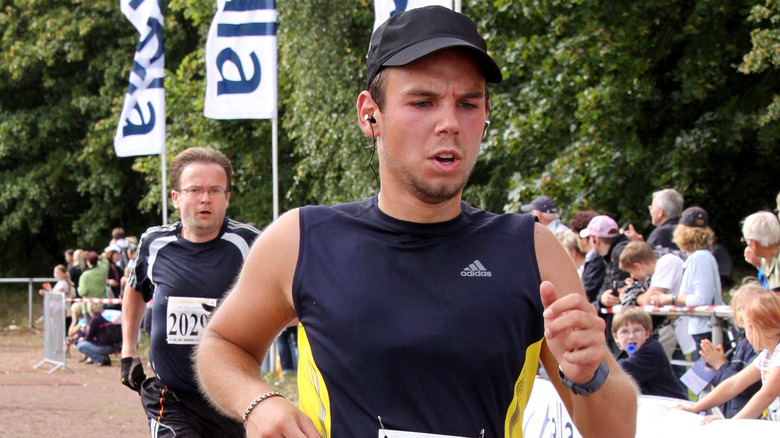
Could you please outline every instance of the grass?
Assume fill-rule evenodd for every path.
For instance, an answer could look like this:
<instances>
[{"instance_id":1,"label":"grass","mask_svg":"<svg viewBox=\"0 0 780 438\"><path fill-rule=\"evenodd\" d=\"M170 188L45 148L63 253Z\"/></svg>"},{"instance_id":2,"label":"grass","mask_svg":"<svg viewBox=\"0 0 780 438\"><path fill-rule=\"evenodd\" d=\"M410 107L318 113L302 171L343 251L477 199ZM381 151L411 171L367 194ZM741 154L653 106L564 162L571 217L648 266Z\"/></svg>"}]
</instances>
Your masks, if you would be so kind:
<instances>
[{"instance_id":1,"label":"grass","mask_svg":"<svg viewBox=\"0 0 780 438\"><path fill-rule=\"evenodd\" d=\"M0 284L0 330L20 328L26 329L29 327L28 310L28 292L26 284ZM43 298L37 293L37 289L41 285L33 285L33 317L34 327L39 328L43 327L42 323L35 324L35 320L41 316L43 307Z\"/></svg>"}]
</instances>

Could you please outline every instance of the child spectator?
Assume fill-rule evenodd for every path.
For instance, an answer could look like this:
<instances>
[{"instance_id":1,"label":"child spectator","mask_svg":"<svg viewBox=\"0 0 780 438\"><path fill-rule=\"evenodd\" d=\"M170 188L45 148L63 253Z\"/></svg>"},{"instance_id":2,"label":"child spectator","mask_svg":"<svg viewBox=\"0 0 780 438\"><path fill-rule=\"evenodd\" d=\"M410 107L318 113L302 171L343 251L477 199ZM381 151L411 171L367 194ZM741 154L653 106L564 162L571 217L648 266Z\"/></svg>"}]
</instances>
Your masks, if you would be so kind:
<instances>
[{"instance_id":1,"label":"child spectator","mask_svg":"<svg viewBox=\"0 0 780 438\"><path fill-rule=\"evenodd\" d=\"M683 260L673 253L667 253L658 258L650 245L644 242L635 241L627 244L619 258L620 269L629 273L633 281L621 297L621 304L644 305L650 304L650 298L656 295L670 294L674 295L679 293L683 272ZM652 321L657 338L662 345L668 358L671 359L678 343L674 327L667 316L653 316ZM634 287L637 282L646 287ZM680 376L686 371L683 369L676 375ZM683 317L682 322L687 325L687 319ZM681 323L678 318L677 324Z\"/></svg>"},{"instance_id":2,"label":"child spectator","mask_svg":"<svg viewBox=\"0 0 780 438\"><path fill-rule=\"evenodd\" d=\"M674 254L668 253L658 258L649 244L642 242L632 242L627 244L620 256L619 263L620 269L626 271L636 281L650 282L648 289L643 293L634 298L637 305L650 305L650 297L656 294L678 294L682 279L683 271L683 260Z\"/></svg>"},{"instance_id":3,"label":"child spectator","mask_svg":"<svg viewBox=\"0 0 780 438\"><path fill-rule=\"evenodd\" d=\"M752 363L733 376L720 383L713 391L690 407L677 405L677 408L696 413L721 405L737 396L755 382L762 381L761 388L733 418L757 418L767 409L767 418L773 421L779 421L778 412L780 405L780 298L776 293L763 292L750 298L746 298L742 304L740 321L744 326L747 339L760 354ZM702 423L705 424L721 417L707 415Z\"/></svg>"},{"instance_id":4,"label":"child spectator","mask_svg":"<svg viewBox=\"0 0 780 438\"><path fill-rule=\"evenodd\" d=\"M82 306L80 302L75 302L70 307L72 316L71 323L67 331L66 346L66 357L70 357L70 349L71 345L76 344L81 337L82 339L85 333L84 331L86 327L86 320L83 315L82 310ZM82 353L83 358L79 361L83 362L89 357Z\"/></svg>"},{"instance_id":5,"label":"child spectator","mask_svg":"<svg viewBox=\"0 0 780 438\"><path fill-rule=\"evenodd\" d=\"M713 386L717 386L746 367L751 365L757 355L753 347L748 341L741 328L739 337L736 342L730 361L728 361L721 345L715 346L708 340L702 340L700 354L712 368L716 370L716 374L710 382ZM743 304L764 291L758 282L745 284L732 293L731 305L735 323L739 327L743 327L745 323L740 320ZM760 381L755 383L721 406L721 410L726 418L732 418L740 411L761 387Z\"/></svg>"},{"instance_id":6,"label":"child spectator","mask_svg":"<svg viewBox=\"0 0 780 438\"><path fill-rule=\"evenodd\" d=\"M652 329L652 322L649 314L640 308L629 306L624 308L614 316L612 324L613 336L621 350L617 363L638 382L642 394L687 399L687 394L672 370L671 365L660 343L651 337Z\"/></svg>"},{"instance_id":7,"label":"child spectator","mask_svg":"<svg viewBox=\"0 0 780 438\"><path fill-rule=\"evenodd\" d=\"M53 287L49 282L43 283L42 287L39 291L39 295L43 295L47 292L58 292L63 293L66 298L75 298L75 286L65 265L56 265L53 271L53 275L57 281ZM66 313L65 328L67 331L72 319L70 306L66 306Z\"/></svg>"}]
</instances>

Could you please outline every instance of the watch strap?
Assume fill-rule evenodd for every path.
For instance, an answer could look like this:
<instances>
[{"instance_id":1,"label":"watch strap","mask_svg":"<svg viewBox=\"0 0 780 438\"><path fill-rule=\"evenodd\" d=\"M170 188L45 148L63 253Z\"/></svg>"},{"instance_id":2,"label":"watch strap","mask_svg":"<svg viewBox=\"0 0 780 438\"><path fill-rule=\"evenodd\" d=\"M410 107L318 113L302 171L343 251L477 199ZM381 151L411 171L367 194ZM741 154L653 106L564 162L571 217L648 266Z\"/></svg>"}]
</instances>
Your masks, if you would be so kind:
<instances>
[{"instance_id":1,"label":"watch strap","mask_svg":"<svg viewBox=\"0 0 780 438\"><path fill-rule=\"evenodd\" d=\"M600 363L591 381L584 383L576 383L566 377L559 365L559 377L562 383L575 394L584 396L588 396L602 387L606 380L609 374L609 368L605 360Z\"/></svg>"}]
</instances>

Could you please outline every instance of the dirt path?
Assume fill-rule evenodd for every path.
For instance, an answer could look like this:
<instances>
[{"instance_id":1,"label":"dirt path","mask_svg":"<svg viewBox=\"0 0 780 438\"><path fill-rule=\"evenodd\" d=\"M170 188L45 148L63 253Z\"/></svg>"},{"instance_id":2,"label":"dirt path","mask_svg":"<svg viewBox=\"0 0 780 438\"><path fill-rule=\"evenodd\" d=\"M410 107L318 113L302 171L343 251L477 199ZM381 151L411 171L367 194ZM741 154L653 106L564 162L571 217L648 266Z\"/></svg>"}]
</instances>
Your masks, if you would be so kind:
<instances>
[{"instance_id":1,"label":"dirt path","mask_svg":"<svg viewBox=\"0 0 780 438\"><path fill-rule=\"evenodd\" d=\"M134 437L144 437L149 435L146 418L140 404L139 396L119 383L119 355L112 355L112 367L98 367L77 362L80 354L72 347L72 357L65 360L74 373L60 369L48 375L53 366L49 364L33 369L44 357L42 331L0 331L0 436L12 438L21 437L42 437L103 438L109 436Z\"/></svg>"}]
</instances>

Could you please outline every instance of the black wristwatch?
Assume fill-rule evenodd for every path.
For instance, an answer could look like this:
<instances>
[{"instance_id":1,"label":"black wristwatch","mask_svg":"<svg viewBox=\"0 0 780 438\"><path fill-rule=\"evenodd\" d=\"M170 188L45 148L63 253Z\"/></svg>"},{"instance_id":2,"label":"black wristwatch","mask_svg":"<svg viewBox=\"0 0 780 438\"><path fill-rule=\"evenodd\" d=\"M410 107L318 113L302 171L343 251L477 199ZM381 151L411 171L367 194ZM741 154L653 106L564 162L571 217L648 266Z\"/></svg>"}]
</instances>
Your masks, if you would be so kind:
<instances>
[{"instance_id":1,"label":"black wristwatch","mask_svg":"<svg viewBox=\"0 0 780 438\"><path fill-rule=\"evenodd\" d=\"M606 380L610 372L606 361L602 361L599 365L591 381L581 384L576 383L567 378L559 365L559 377L562 383L575 394L584 396L588 396L602 387Z\"/></svg>"}]
</instances>

